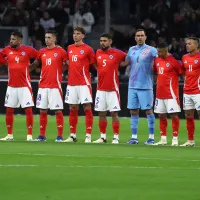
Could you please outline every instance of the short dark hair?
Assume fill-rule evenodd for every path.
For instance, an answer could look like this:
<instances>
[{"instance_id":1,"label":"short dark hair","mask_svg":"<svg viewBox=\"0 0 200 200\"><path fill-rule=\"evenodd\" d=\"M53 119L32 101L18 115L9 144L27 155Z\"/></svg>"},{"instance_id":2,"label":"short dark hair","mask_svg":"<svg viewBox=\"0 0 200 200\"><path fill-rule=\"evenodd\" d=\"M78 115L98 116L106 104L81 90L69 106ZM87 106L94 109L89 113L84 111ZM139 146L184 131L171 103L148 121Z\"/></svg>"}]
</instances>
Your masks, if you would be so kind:
<instances>
[{"instance_id":1,"label":"short dark hair","mask_svg":"<svg viewBox=\"0 0 200 200\"><path fill-rule=\"evenodd\" d=\"M199 44L199 39L196 37L188 37L188 41L190 38L190 40L194 40L195 41Z\"/></svg>"},{"instance_id":2,"label":"short dark hair","mask_svg":"<svg viewBox=\"0 0 200 200\"><path fill-rule=\"evenodd\" d=\"M137 29L135 32L135 36L137 32L143 31L145 34L146 36L146 31L145 30L141 28L142 29Z\"/></svg>"},{"instance_id":3,"label":"short dark hair","mask_svg":"<svg viewBox=\"0 0 200 200\"><path fill-rule=\"evenodd\" d=\"M48 34L46 33L51 34L56 37L57 35L57 33L54 29L50 29L46 31L45 34Z\"/></svg>"},{"instance_id":4,"label":"short dark hair","mask_svg":"<svg viewBox=\"0 0 200 200\"><path fill-rule=\"evenodd\" d=\"M76 31L80 32L85 35L85 29L82 27L78 26L74 28L73 32Z\"/></svg>"},{"instance_id":5,"label":"short dark hair","mask_svg":"<svg viewBox=\"0 0 200 200\"><path fill-rule=\"evenodd\" d=\"M14 31L10 34L17 37L18 37L22 39L23 37L22 33L18 31Z\"/></svg>"},{"instance_id":6,"label":"short dark hair","mask_svg":"<svg viewBox=\"0 0 200 200\"><path fill-rule=\"evenodd\" d=\"M158 48L168 48L168 44L166 42L162 42L158 44L157 47Z\"/></svg>"},{"instance_id":7,"label":"short dark hair","mask_svg":"<svg viewBox=\"0 0 200 200\"><path fill-rule=\"evenodd\" d=\"M112 35L108 33L104 33L99 37L105 37L109 39L112 39Z\"/></svg>"}]
</instances>

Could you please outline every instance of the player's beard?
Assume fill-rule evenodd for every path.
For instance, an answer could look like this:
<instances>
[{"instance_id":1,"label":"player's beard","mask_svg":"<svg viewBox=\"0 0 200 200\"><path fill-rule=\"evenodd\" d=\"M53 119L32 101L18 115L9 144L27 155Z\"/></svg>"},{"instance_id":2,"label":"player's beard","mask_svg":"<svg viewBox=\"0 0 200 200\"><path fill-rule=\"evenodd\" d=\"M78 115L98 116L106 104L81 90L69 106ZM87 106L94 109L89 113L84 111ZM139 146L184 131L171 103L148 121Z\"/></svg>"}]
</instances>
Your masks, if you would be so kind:
<instances>
[{"instance_id":1,"label":"player's beard","mask_svg":"<svg viewBox=\"0 0 200 200\"><path fill-rule=\"evenodd\" d=\"M16 48L20 45L15 44L14 46L14 44L10 44L11 48Z\"/></svg>"},{"instance_id":2,"label":"player's beard","mask_svg":"<svg viewBox=\"0 0 200 200\"><path fill-rule=\"evenodd\" d=\"M103 47L102 45L101 48L103 51L107 51L110 47L108 46L104 47L106 46Z\"/></svg>"}]
</instances>

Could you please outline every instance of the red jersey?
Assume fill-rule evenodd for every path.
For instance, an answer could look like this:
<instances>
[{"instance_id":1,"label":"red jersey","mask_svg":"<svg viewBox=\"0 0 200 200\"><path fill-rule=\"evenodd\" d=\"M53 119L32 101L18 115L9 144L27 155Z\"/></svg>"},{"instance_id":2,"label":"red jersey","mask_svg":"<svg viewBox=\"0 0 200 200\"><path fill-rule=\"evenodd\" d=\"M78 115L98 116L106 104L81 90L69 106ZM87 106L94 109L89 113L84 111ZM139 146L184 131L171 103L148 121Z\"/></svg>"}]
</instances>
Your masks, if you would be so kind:
<instances>
[{"instance_id":1,"label":"red jersey","mask_svg":"<svg viewBox=\"0 0 200 200\"><path fill-rule=\"evenodd\" d=\"M6 60L2 54L0 52L0 65L6 65L7 61L6 63Z\"/></svg>"},{"instance_id":2,"label":"red jersey","mask_svg":"<svg viewBox=\"0 0 200 200\"><path fill-rule=\"evenodd\" d=\"M41 61L42 65L41 73L40 77L39 88L59 88L61 87L62 77L62 66L64 61L68 60L68 57L66 51L60 47L56 47L58 46L55 47L51 49L48 48L44 48L39 51L39 55L37 59L37 60Z\"/></svg>"},{"instance_id":3,"label":"red jersey","mask_svg":"<svg viewBox=\"0 0 200 200\"><path fill-rule=\"evenodd\" d=\"M163 99L170 99L179 98L179 75L183 74L182 73L182 63L174 58L174 57L170 55L166 58L158 58L160 57L155 58L153 71L157 74L157 81L156 98Z\"/></svg>"},{"instance_id":4,"label":"red jersey","mask_svg":"<svg viewBox=\"0 0 200 200\"><path fill-rule=\"evenodd\" d=\"M79 45L81 46L77 46L74 44L69 46L68 47L69 66L69 68L68 85L90 85L91 83L90 75L89 70L90 64L96 63L95 53L91 47L85 44Z\"/></svg>"},{"instance_id":5,"label":"red jersey","mask_svg":"<svg viewBox=\"0 0 200 200\"><path fill-rule=\"evenodd\" d=\"M31 86L30 81L29 69L30 59L34 59L37 58L38 54L38 51L33 48L28 46L20 45L20 47L18 49L12 48L9 46L5 47L1 52L2 55L7 58L8 68L8 76L9 74L8 86L15 87L24 87Z\"/></svg>"},{"instance_id":6,"label":"red jersey","mask_svg":"<svg viewBox=\"0 0 200 200\"><path fill-rule=\"evenodd\" d=\"M185 71L184 91L185 94L200 94L200 52L199 52L194 55L193 56L189 54L184 55L182 59L184 71Z\"/></svg>"},{"instance_id":7,"label":"red jersey","mask_svg":"<svg viewBox=\"0 0 200 200\"><path fill-rule=\"evenodd\" d=\"M118 70L120 63L121 62L125 60L126 54L126 53L116 49L110 48L110 49L106 51L100 50L102 49L97 50L96 55L97 64L98 78L98 85L97 89L99 90L108 91L114 91L118 90L119 87Z\"/></svg>"}]
</instances>

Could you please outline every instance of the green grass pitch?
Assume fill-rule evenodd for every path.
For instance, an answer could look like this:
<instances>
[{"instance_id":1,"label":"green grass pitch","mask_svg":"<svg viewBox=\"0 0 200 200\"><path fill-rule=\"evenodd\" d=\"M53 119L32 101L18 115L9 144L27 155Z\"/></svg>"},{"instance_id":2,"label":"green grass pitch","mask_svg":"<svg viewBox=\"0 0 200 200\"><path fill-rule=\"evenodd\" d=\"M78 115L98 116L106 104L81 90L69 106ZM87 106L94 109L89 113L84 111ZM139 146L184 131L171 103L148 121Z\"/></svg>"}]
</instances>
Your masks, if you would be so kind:
<instances>
[{"instance_id":1,"label":"green grass pitch","mask_svg":"<svg viewBox=\"0 0 200 200\"><path fill-rule=\"evenodd\" d=\"M131 137L129 118L120 118L121 123L120 145L111 145L112 135L111 120L109 119L107 134L108 144L84 144L85 128L83 117L79 117L77 133L78 142L73 144L59 143L54 142L57 133L56 129L54 116L49 116L48 120L47 135L47 142L26 142L25 116L15 116L14 127L14 135L15 141L11 142L0 142L0 200L133 200L200 200L200 124L196 119L196 147L189 148L185 147L155 146L147 146L143 145L148 136L147 125L146 119L140 119L139 130L139 145L128 145L124 143ZM185 121L181 119L181 124L179 138L179 143L184 143L187 139ZM6 136L5 117L3 114L0 118L0 137ZM95 118L92 140L99 138L98 122L98 118ZM35 115L35 123L33 135L35 139L39 132L39 117ZM68 118L65 116L65 126L64 135L65 139L69 135ZM168 143L171 144L171 122L169 119ZM156 142L160 139L158 128L158 121L156 121Z\"/></svg>"}]
</instances>

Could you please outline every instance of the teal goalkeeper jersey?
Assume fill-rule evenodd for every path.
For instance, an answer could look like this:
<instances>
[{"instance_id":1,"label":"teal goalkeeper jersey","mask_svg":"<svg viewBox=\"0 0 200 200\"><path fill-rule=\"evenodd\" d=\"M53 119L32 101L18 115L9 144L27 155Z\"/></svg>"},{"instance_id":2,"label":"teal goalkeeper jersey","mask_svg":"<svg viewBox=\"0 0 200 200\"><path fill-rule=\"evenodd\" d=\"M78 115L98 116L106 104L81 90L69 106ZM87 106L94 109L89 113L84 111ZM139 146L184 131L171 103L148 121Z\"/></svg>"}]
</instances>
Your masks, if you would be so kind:
<instances>
[{"instance_id":1,"label":"teal goalkeeper jersey","mask_svg":"<svg viewBox=\"0 0 200 200\"><path fill-rule=\"evenodd\" d=\"M153 65L154 59L157 55L157 49L151 46L145 44L142 46L134 46L130 48L126 57L126 60L130 61L130 73L129 84L129 88L138 89L153 89Z\"/></svg>"}]
</instances>

